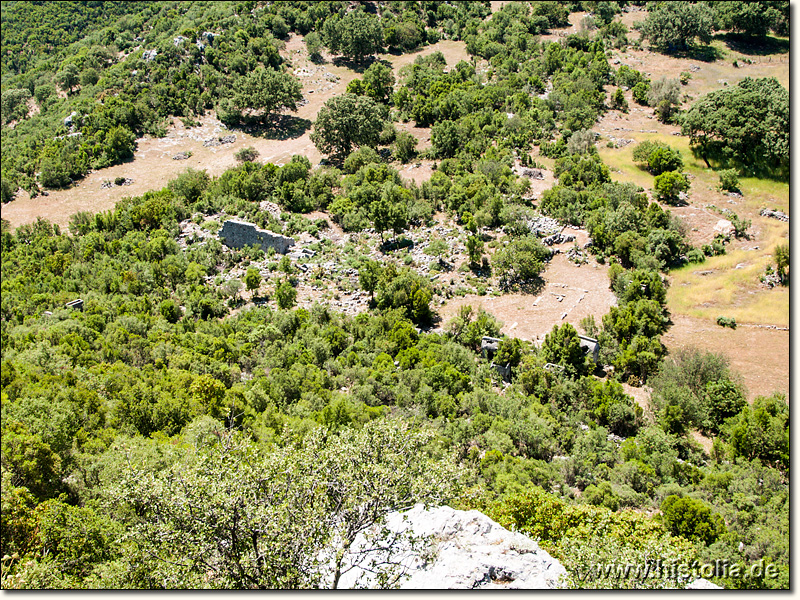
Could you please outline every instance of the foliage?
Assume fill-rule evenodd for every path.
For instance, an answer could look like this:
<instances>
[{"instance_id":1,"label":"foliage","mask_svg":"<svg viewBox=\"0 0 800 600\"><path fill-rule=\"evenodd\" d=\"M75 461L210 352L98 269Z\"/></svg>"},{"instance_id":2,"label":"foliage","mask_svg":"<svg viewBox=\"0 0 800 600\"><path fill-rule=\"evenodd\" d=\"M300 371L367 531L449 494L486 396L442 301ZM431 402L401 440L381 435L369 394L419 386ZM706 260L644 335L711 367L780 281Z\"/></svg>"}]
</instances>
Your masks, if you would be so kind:
<instances>
[{"instance_id":1,"label":"foliage","mask_svg":"<svg viewBox=\"0 0 800 600\"><path fill-rule=\"evenodd\" d=\"M359 558L345 554L357 535L379 524L388 512L410 508L417 501L440 502L452 493L457 471L449 460L432 460L420 456L431 435L388 420L369 422L361 430L345 429L333 437L322 429L311 430L296 447L277 448L268 453L259 452L249 441L231 433L210 448L186 451L182 460L166 471L152 474L130 467L109 494L115 503L131 509L141 516L132 521L132 573L141 578L137 586L151 587L156 583L171 588L284 588L337 587L340 578ZM387 563L381 582L391 586L392 574ZM138 566L148 564L147 572Z\"/></svg>"},{"instance_id":2,"label":"foliage","mask_svg":"<svg viewBox=\"0 0 800 600\"><path fill-rule=\"evenodd\" d=\"M297 291L287 279L282 279L277 285L275 289L275 295L279 308L284 309L292 308L296 301Z\"/></svg>"},{"instance_id":3,"label":"foliage","mask_svg":"<svg viewBox=\"0 0 800 600\"><path fill-rule=\"evenodd\" d=\"M248 162L253 162L257 160L259 153L256 149L251 146L240 149L240 150L235 153L234 157L238 163Z\"/></svg>"},{"instance_id":4,"label":"foliage","mask_svg":"<svg viewBox=\"0 0 800 600\"><path fill-rule=\"evenodd\" d=\"M720 315L717 319L717 324L723 327L728 327L732 329L736 329L736 322L734 318L725 317Z\"/></svg>"},{"instance_id":5,"label":"foliage","mask_svg":"<svg viewBox=\"0 0 800 600\"><path fill-rule=\"evenodd\" d=\"M669 79L663 77L650 83L650 88L647 94L647 102L649 106L654 107L659 120L663 123L669 123L675 112L675 107L680 106L681 101L680 98L681 93L679 81L676 79Z\"/></svg>"},{"instance_id":6,"label":"foliage","mask_svg":"<svg viewBox=\"0 0 800 600\"><path fill-rule=\"evenodd\" d=\"M789 260L790 258L789 245L784 243L777 245L773 253L776 264L776 270L783 285L788 285L789 277Z\"/></svg>"},{"instance_id":7,"label":"foliage","mask_svg":"<svg viewBox=\"0 0 800 600\"><path fill-rule=\"evenodd\" d=\"M220 120L229 125L241 120L249 121L254 118L261 119L266 117L271 113L286 107L293 111L297 109L297 102L302 99L301 84L294 76L289 73L269 68L259 67L246 75L236 80L232 98L228 101L223 100L218 111Z\"/></svg>"},{"instance_id":8,"label":"foliage","mask_svg":"<svg viewBox=\"0 0 800 600\"><path fill-rule=\"evenodd\" d=\"M408 163L416 154L417 139L411 134L407 132L400 132L395 139L395 157L403 163Z\"/></svg>"},{"instance_id":9,"label":"foliage","mask_svg":"<svg viewBox=\"0 0 800 600\"><path fill-rule=\"evenodd\" d=\"M493 269L500 279L502 285L508 286L518 283L528 282L536 278L544 269L544 261L549 258L550 252L535 236L528 236L511 241L507 246L495 252L492 258Z\"/></svg>"},{"instance_id":10,"label":"foliage","mask_svg":"<svg viewBox=\"0 0 800 600\"><path fill-rule=\"evenodd\" d=\"M720 536L726 532L724 522L718 514L712 514L711 510L702 502L686 497L680 497L676 495L669 495L662 503L661 508L667 528L675 535L707 545L714 542Z\"/></svg>"},{"instance_id":11,"label":"foliage","mask_svg":"<svg viewBox=\"0 0 800 600\"><path fill-rule=\"evenodd\" d=\"M548 362L563 366L568 374L572 376L580 376L591 372L591 358L587 357L580 343L577 331L571 324L566 323L560 326L554 325L552 331L546 335L541 348L542 357Z\"/></svg>"},{"instance_id":12,"label":"foliage","mask_svg":"<svg viewBox=\"0 0 800 600\"><path fill-rule=\"evenodd\" d=\"M679 197L682 192L686 192L690 186L688 178L683 174L676 171L666 171L656 177L654 181L654 190L659 200L668 204L677 205L681 199Z\"/></svg>"},{"instance_id":13,"label":"foliage","mask_svg":"<svg viewBox=\"0 0 800 600\"><path fill-rule=\"evenodd\" d=\"M740 33L748 36L761 37L766 36L770 30L779 31L788 17L788 8L785 2L775 1L766 1L742 3L729 1L722 2L715 2L711 5L719 20L721 29Z\"/></svg>"},{"instance_id":14,"label":"foliage","mask_svg":"<svg viewBox=\"0 0 800 600\"><path fill-rule=\"evenodd\" d=\"M658 50L669 54L690 49L697 38L704 44L710 43L714 25L714 17L711 9L704 3L683 3L663 2L648 6L648 13L641 29L642 37L647 39L652 47Z\"/></svg>"},{"instance_id":15,"label":"foliage","mask_svg":"<svg viewBox=\"0 0 800 600\"><path fill-rule=\"evenodd\" d=\"M780 176L787 174L789 154L788 91L773 78L754 79L746 78L736 85L708 94L697 100L682 117L682 133L689 136L693 150L709 164L709 159L732 162L748 172L764 171Z\"/></svg>"},{"instance_id":16,"label":"foliage","mask_svg":"<svg viewBox=\"0 0 800 600\"><path fill-rule=\"evenodd\" d=\"M341 54L348 58L358 62L363 61L366 57L379 51L383 45L383 31L377 17L359 10L349 11L341 20L335 18L326 20L322 30L322 39L331 52Z\"/></svg>"},{"instance_id":17,"label":"foliage","mask_svg":"<svg viewBox=\"0 0 800 600\"><path fill-rule=\"evenodd\" d=\"M320 110L310 138L321 152L340 156L348 154L353 146L376 146L384 121L384 112L374 100L365 96L356 96L351 93L331 98Z\"/></svg>"},{"instance_id":18,"label":"foliage","mask_svg":"<svg viewBox=\"0 0 800 600\"><path fill-rule=\"evenodd\" d=\"M739 184L738 173L736 169L723 169L718 172L720 182L719 187L722 190L732 192L739 192Z\"/></svg>"},{"instance_id":19,"label":"foliage","mask_svg":"<svg viewBox=\"0 0 800 600\"><path fill-rule=\"evenodd\" d=\"M667 145L660 142L644 141L638 144L634 149L633 154L633 159L637 162L646 164L649 170L652 174L657 176L666 171L680 171L683 167L683 162L679 151L673 149Z\"/></svg>"}]
</instances>

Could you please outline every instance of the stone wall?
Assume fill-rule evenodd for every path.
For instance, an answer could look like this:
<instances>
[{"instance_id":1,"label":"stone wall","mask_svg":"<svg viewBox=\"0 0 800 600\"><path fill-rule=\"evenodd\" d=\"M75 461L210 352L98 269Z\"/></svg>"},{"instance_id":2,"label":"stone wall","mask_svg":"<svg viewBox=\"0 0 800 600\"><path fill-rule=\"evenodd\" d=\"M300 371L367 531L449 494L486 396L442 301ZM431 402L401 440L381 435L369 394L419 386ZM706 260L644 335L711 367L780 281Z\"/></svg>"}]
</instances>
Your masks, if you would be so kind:
<instances>
[{"instance_id":1,"label":"stone wall","mask_svg":"<svg viewBox=\"0 0 800 600\"><path fill-rule=\"evenodd\" d=\"M228 246L234 248L242 248L249 245L260 245L265 252L270 248L274 248L277 253L286 254L289 248L295 244L294 239L267 231L259 228L252 224L235 220L226 220L222 228L219 233L220 239Z\"/></svg>"}]
</instances>

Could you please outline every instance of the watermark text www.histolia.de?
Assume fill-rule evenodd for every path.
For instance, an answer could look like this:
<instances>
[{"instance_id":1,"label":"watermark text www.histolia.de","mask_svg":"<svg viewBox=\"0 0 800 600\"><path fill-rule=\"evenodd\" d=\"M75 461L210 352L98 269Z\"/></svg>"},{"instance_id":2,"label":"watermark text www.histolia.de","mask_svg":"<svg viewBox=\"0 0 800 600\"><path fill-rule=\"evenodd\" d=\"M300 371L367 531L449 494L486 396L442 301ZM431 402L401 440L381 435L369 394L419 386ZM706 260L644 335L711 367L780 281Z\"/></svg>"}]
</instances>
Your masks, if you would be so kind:
<instances>
[{"instance_id":1,"label":"watermark text www.histolia.de","mask_svg":"<svg viewBox=\"0 0 800 600\"><path fill-rule=\"evenodd\" d=\"M697 561L685 563L657 560L637 564L631 563L614 563L590 564L583 568L577 569L575 574L580 581L585 581L609 579L630 580L661 579L679 581L690 581L700 577L707 579L714 577L736 579L745 578L760 579L765 577L775 579L779 576L778 566L772 563L767 563L762 559L748 566L740 563L733 563L725 559L719 559L709 563L701 563Z\"/></svg>"}]
</instances>

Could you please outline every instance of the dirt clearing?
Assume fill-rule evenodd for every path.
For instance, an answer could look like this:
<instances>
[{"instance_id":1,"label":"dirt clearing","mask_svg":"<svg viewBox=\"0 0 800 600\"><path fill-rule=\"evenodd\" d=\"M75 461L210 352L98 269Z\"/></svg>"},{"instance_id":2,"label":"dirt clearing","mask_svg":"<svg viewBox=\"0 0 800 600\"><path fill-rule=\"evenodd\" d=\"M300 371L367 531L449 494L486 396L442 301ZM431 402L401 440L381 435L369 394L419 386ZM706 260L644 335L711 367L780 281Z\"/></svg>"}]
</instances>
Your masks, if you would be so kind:
<instances>
[{"instance_id":1,"label":"dirt clearing","mask_svg":"<svg viewBox=\"0 0 800 600\"><path fill-rule=\"evenodd\" d=\"M674 324L661 339L670 351L685 347L693 347L712 352L724 354L730 361L730 367L741 375L747 388L749 402L761 395L770 395L774 392L785 393L788 403L789 395L790 360L790 335L788 330L767 328L762 326L753 326L741 325L734 330L721 327L707 320L673 314L672 319Z\"/></svg>"},{"instance_id":2,"label":"dirt clearing","mask_svg":"<svg viewBox=\"0 0 800 600\"><path fill-rule=\"evenodd\" d=\"M577 266L562 253L554 256L543 275L545 286L535 294L513 293L496 296L481 296L472 294L452 299L437 309L442 319L441 326L446 327L448 321L458 314L460 306L470 305L476 310L482 308L503 322L502 333L525 340L541 342L554 326L570 322L581 334L580 322L584 317L593 316L598 324L611 307L616 305L616 299L609 286L607 265L600 265L590 259L589 264ZM563 244L564 250L572 244Z\"/></svg>"}]
</instances>

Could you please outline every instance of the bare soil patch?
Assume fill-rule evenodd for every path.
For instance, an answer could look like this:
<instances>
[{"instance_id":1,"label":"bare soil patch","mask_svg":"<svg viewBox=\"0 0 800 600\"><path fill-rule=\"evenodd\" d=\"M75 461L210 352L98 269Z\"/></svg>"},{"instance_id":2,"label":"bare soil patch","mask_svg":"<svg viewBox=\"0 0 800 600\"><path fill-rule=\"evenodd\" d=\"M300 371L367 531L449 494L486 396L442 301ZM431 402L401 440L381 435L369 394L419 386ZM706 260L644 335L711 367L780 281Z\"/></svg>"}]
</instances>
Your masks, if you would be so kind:
<instances>
[{"instance_id":1,"label":"bare soil patch","mask_svg":"<svg viewBox=\"0 0 800 600\"><path fill-rule=\"evenodd\" d=\"M579 266L570 262L563 253L554 256L543 275L545 285L537 294L512 293L495 296L480 296L473 294L451 299L445 305L438 307L442 327L457 314L460 306L471 305L477 310L482 308L503 322L502 333L528 341L541 342L554 326L569 322L581 333L580 321L587 316L593 316L598 323L616 302L616 298L609 288L608 267L593 262ZM572 244L564 244L565 249Z\"/></svg>"},{"instance_id":2,"label":"bare soil patch","mask_svg":"<svg viewBox=\"0 0 800 600\"><path fill-rule=\"evenodd\" d=\"M2 217L8 220L13 228L41 217L62 226L68 225L70 216L80 211L98 212L111 209L124 197L141 195L148 191L160 189L187 168L204 169L213 177L236 165L234 154L243 147L253 146L259 153L259 163L271 162L280 165L287 163L293 155L304 155L315 165L323 158L310 139L310 129L299 135L294 133L275 140L274 132L265 134L257 131L228 130L210 113L198 119L202 126L186 129L178 118L173 119L164 138L140 137L134 159L129 162L93 172L69 189L49 191L47 196L29 197L27 193L20 191L15 200L2 206ZM310 61L302 36L292 35L281 52L302 84L303 101L295 113L284 112L295 117L294 122L313 122L324 103L334 96L344 93L349 82L358 76L355 71L334 61L334 57L323 53L323 59L318 65ZM441 51L450 67L469 58L463 42L444 40L413 53L397 56L381 54L380 58L389 61L397 73L402 66L412 63L418 57ZM416 161L400 168L402 177L418 184L432 176L432 161ZM430 129L404 124L400 128L411 132L420 141L418 148L424 150L430 147ZM235 143L212 147L203 147L203 140L232 133L236 135ZM131 185L102 188L103 181L114 181L118 176L134 181ZM171 160L179 152L191 152L192 156L185 160Z\"/></svg>"},{"instance_id":3,"label":"bare soil patch","mask_svg":"<svg viewBox=\"0 0 800 600\"><path fill-rule=\"evenodd\" d=\"M741 325L734 330L721 327L707 320L680 315L672 315L673 325L661 339L670 351L691 346L712 352L724 354L730 361L730 366L742 376L748 391L748 399L751 403L757 396L779 392L785 394L788 402L789 396L790 356L790 334L788 330L766 328L762 326Z\"/></svg>"}]
</instances>

